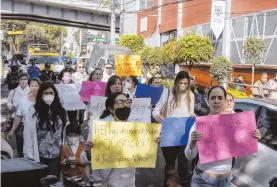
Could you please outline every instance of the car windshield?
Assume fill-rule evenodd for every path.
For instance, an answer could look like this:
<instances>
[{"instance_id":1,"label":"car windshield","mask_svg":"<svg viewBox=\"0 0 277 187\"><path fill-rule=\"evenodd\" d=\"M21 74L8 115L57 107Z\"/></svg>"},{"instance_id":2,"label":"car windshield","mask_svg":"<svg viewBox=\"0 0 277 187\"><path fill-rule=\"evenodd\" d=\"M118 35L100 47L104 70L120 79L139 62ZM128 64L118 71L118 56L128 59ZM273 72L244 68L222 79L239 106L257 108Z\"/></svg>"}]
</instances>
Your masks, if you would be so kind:
<instances>
[{"instance_id":1,"label":"car windshield","mask_svg":"<svg viewBox=\"0 0 277 187\"><path fill-rule=\"evenodd\" d=\"M39 64L43 64L47 63L52 64L61 64L61 58L58 56L32 56L34 57L31 57L36 59L36 63Z\"/></svg>"}]
</instances>

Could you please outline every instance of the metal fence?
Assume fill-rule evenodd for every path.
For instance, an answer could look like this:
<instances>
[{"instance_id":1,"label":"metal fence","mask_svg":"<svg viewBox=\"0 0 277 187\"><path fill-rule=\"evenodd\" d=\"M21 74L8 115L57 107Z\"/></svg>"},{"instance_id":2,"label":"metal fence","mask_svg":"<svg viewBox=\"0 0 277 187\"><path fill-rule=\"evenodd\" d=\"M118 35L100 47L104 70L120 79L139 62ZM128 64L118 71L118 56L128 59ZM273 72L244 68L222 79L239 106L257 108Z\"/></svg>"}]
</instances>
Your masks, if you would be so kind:
<instances>
[{"instance_id":1,"label":"metal fence","mask_svg":"<svg viewBox=\"0 0 277 187\"><path fill-rule=\"evenodd\" d=\"M262 38L266 41L267 50L265 56L265 60L263 64L268 65L277 65L277 9L270 10L246 15L237 17L232 17L230 21L231 38L230 45L230 58L233 64L249 64L245 61L243 53L244 52L243 47L248 37L257 37ZM207 36L212 39L215 50L215 56L222 56L222 46L223 32L217 41L215 38L210 27L210 23L205 24L197 25L192 27L184 28L182 32L184 35L192 30L198 34L202 36Z\"/></svg>"}]
</instances>

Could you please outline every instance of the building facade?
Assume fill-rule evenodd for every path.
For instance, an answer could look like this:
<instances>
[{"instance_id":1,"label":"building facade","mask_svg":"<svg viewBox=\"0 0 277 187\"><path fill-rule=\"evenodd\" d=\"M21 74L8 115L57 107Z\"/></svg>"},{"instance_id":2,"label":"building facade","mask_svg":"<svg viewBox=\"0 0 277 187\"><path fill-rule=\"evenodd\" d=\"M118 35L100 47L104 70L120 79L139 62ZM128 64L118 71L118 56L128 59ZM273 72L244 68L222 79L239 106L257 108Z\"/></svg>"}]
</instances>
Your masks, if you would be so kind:
<instances>
[{"instance_id":1,"label":"building facade","mask_svg":"<svg viewBox=\"0 0 277 187\"><path fill-rule=\"evenodd\" d=\"M215 50L215 56L225 56L231 60L235 64L247 64L244 59L243 54L243 46L248 37L259 37L264 39L267 46L267 50L264 65L270 65L277 66L277 0L267 0L263 1L257 0L226 0L225 2L226 6L225 15L226 13L224 30L219 37L216 39L211 29L211 18L212 0L185 0L181 1L171 0L137 0L139 5L139 10L137 13L137 26L136 24L137 34L144 36L146 45L153 46L161 46L167 43L170 38L183 36L191 30L195 31L197 34L210 37L212 39Z\"/></svg>"}]
</instances>

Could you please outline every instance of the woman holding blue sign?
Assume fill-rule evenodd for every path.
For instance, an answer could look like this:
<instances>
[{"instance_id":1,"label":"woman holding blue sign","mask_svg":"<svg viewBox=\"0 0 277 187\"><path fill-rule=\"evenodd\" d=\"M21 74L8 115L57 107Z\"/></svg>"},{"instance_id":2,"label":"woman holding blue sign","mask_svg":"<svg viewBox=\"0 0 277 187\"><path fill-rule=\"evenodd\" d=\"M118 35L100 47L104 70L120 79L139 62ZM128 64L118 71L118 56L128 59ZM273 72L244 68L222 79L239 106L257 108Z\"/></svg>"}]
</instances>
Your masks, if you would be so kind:
<instances>
[{"instance_id":1,"label":"woman holding blue sign","mask_svg":"<svg viewBox=\"0 0 277 187\"><path fill-rule=\"evenodd\" d=\"M195 169L192 179L191 187L231 187L232 175L231 169L232 167L232 158L221 160L206 163L202 164L198 163ZM227 94L224 88L220 86L214 86L209 90L208 95L208 103L210 107L210 115L215 115L224 114L224 110L226 107L226 98ZM185 150L185 154L189 161L196 158L198 152L196 144L198 140L200 140L203 135L204 134L196 130L196 126L194 124L191 129L189 138L188 145ZM261 137L260 131L257 128L253 133L253 137L260 139Z\"/></svg>"},{"instance_id":2,"label":"woman holding blue sign","mask_svg":"<svg viewBox=\"0 0 277 187\"><path fill-rule=\"evenodd\" d=\"M188 73L184 71L180 71L177 75L174 82L174 86L172 90L165 89L153 112L154 119L161 124L165 117L195 117L194 110L194 95L190 89L190 77ZM166 164L165 169L165 186L176 185L177 174L175 170L175 162L178 157L178 170L180 177L180 182L182 186L189 186L190 180L188 162L184 154L185 146L173 146L171 147L162 147L162 151L165 159Z\"/></svg>"}]
</instances>

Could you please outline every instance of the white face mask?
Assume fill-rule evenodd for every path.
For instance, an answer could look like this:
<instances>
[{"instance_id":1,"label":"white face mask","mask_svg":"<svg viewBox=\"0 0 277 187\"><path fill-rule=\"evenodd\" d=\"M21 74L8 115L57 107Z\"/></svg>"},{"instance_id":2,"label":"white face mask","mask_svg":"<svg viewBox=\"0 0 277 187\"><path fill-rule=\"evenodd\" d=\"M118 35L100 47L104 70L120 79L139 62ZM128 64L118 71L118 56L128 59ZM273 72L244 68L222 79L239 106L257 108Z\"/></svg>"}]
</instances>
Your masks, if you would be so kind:
<instances>
[{"instance_id":1,"label":"white face mask","mask_svg":"<svg viewBox=\"0 0 277 187\"><path fill-rule=\"evenodd\" d=\"M188 86L184 85L180 85L180 91L184 92L184 90L185 92Z\"/></svg>"},{"instance_id":2,"label":"white face mask","mask_svg":"<svg viewBox=\"0 0 277 187\"><path fill-rule=\"evenodd\" d=\"M70 136L72 137L68 137L68 140L70 144L76 144L74 145L79 144L79 139L81 139L77 136Z\"/></svg>"},{"instance_id":3,"label":"white face mask","mask_svg":"<svg viewBox=\"0 0 277 187\"><path fill-rule=\"evenodd\" d=\"M125 82L125 87L124 85L125 89L130 89L131 87L131 83L127 82Z\"/></svg>"},{"instance_id":4,"label":"white face mask","mask_svg":"<svg viewBox=\"0 0 277 187\"><path fill-rule=\"evenodd\" d=\"M52 95L45 95L47 96L43 96L43 100L46 104L50 106L52 103L54 99L54 96Z\"/></svg>"}]
</instances>

